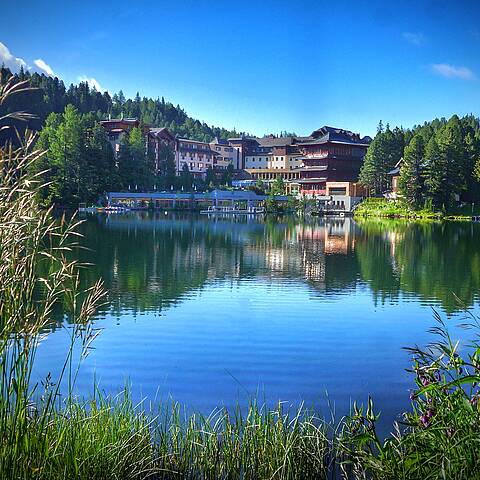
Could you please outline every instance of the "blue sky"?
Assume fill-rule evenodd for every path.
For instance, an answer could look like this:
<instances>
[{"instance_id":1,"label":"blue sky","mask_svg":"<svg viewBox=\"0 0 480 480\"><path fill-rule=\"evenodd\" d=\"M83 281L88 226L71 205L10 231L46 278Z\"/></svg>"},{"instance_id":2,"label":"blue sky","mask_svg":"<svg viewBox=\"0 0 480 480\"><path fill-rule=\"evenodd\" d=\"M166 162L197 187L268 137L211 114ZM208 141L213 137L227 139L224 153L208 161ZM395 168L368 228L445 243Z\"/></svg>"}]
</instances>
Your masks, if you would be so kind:
<instances>
[{"instance_id":1,"label":"blue sky","mask_svg":"<svg viewBox=\"0 0 480 480\"><path fill-rule=\"evenodd\" d=\"M480 2L456 1L292 1L222 2L204 1L106 2L74 1L10 2L3 0L1 9L0 60L16 69L23 62L33 70L45 70L62 78L68 84L86 78L112 93L122 89L128 97L139 91L142 96L162 97L183 107L189 115L209 123L261 135L285 130L304 135L325 124L346 128L365 134L373 134L380 119L393 125L409 126L440 116L480 112Z\"/></svg>"}]
</instances>

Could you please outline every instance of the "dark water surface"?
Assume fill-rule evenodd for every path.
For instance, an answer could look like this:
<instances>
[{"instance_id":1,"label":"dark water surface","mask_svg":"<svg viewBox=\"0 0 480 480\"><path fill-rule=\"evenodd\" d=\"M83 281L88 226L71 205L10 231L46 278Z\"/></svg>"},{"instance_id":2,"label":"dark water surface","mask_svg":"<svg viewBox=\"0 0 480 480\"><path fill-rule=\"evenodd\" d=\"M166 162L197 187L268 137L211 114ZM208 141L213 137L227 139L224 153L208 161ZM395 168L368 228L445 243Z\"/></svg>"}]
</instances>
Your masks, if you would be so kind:
<instances>
[{"instance_id":1,"label":"dark water surface","mask_svg":"<svg viewBox=\"0 0 480 480\"><path fill-rule=\"evenodd\" d=\"M95 378L104 392L117 393L129 379L135 399L168 400L170 395L188 408L208 413L217 406L246 405L253 395L272 405L281 400L294 405L304 402L327 414L326 391L339 416L347 412L352 401L365 401L370 393L382 414L384 429L408 404L412 378L404 371L410 364L409 356L401 347L426 344L434 338L427 330L433 325L432 306L448 318L456 335L466 335L453 327L464 317L453 292L473 311L479 312L480 272L480 225L465 223L410 223L398 221L354 221L350 219L323 219L306 223L292 218L265 221L255 218L210 218L199 216L132 213L90 216L83 228L85 246L92 250L77 253L82 260L95 263L88 273L89 279L103 278L109 291L109 305L98 317L94 325L102 330L90 355L81 366L76 388L80 395L90 395ZM68 325L59 325L40 345L34 379L42 379L49 371L59 372L69 340Z\"/></svg>"}]
</instances>

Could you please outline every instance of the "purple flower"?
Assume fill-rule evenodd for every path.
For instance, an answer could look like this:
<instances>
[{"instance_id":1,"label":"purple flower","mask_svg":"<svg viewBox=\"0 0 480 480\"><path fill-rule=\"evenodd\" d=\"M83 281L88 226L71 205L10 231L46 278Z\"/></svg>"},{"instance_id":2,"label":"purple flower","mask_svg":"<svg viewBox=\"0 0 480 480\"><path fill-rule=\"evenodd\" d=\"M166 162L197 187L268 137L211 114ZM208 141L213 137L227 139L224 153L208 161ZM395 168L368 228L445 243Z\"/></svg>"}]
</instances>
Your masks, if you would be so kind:
<instances>
[{"instance_id":1,"label":"purple flower","mask_svg":"<svg viewBox=\"0 0 480 480\"><path fill-rule=\"evenodd\" d=\"M424 414L420 417L420 421L425 428L427 428L429 424L430 420L431 419L427 418L426 414Z\"/></svg>"},{"instance_id":2,"label":"purple flower","mask_svg":"<svg viewBox=\"0 0 480 480\"><path fill-rule=\"evenodd\" d=\"M434 411L432 409L428 409L420 418L420 421L425 428L427 428L429 425L431 420L434 415Z\"/></svg>"},{"instance_id":3,"label":"purple flower","mask_svg":"<svg viewBox=\"0 0 480 480\"><path fill-rule=\"evenodd\" d=\"M418 378L420 382L423 386L428 386L430 383L430 379L421 371L419 371L418 374Z\"/></svg>"}]
</instances>

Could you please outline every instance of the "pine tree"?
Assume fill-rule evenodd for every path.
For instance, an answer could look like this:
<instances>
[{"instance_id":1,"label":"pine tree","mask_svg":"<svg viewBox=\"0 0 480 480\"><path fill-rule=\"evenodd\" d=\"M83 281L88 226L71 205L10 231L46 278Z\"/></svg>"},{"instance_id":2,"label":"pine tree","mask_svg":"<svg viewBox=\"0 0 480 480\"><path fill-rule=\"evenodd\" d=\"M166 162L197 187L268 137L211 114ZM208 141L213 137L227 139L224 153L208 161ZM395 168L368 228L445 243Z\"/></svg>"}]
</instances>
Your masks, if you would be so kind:
<instances>
[{"instance_id":1,"label":"pine tree","mask_svg":"<svg viewBox=\"0 0 480 480\"><path fill-rule=\"evenodd\" d=\"M409 144L405 149L403 160L400 171L399 184L400 193L411 206L416 207L421 205L423 198L423 189L422 172L424 152L424 147L423 138L417 133Z\"/></svg>"},{"instance_id":2,"label":"pine tree","mask_svg":"<svg viewBox=\"0 0 480 480\"><path fill-rule=\"evenodd\" d=\"M183 165L181 174L180 175L180 185L183 189L185 191L191 191L193 187L193 176L189 169L189 168L186 162Z\"/></svg>"},{"instance_id":3,"label":"pine tree","mask_svg":"<svg viewBox=\"0 0 480 480\"><path fill-rule=\"evenodd\" d=\"M285 183L282 177L277 177L274 181L271 186L271 194L274 195L284 195L285 193Z\"/></svg>"},{"instance_id":4,"label":"pine tree","mask_svg":"<svg viewBox=\"0 0 480 480\"><path fill-rule=\"evenodd\" d=\"M436 139L436 135L433 135L429 141L425 149L426 174L425 176L426 196L431 202L433 207L438 210L438 209L445 208L450 202L450 193L447 189L448 177L448 168L446 158L442 153L439 147Z\"/></svg>"},{"instance_id":5,"label":"pine tree","mask_svg":"<svg viewBox=\"0 0 480 480\"><path fill-rule=\"evenodd\" d=\"M387 174L388 172L388 168L386 162L386 155L383 138L384 133L379 131L370 145L365 156L364 162L359 175L359 182L369 190L370 194L377 195L381 194L386 189L388 182Z\"/></svg>"}]
</instances>

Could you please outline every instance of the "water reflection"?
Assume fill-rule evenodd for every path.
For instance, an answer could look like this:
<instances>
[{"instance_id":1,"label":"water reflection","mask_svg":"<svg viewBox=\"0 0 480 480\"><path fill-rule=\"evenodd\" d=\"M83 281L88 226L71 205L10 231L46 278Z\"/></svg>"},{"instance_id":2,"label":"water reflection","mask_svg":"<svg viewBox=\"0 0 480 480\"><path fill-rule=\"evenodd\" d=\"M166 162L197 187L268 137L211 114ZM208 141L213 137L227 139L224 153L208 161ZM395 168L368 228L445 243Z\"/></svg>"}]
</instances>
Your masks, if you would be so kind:
<instances>
[{"instance_id":1,"label":"water reflection","mask_svg":"<svg viewBox=\"0 0 480 480\"><path fill-rule=\"evenodd\" d=\"M134 312L159 311L179 302L189 292L203 288L208 283L228 280L233 283L250 278L270 279L275 278L302 280L311 287L314 295L327 295L340 291L351 291L360 285L367 284L375 301L397 302L401 295L417 295L424 303L441 306L449 314L459 308L454 292L466 306L471 306L478 297L480 282L480 250L479 243L480 225L452 223L415 223L399 221L366 221L356 222L349 218L323 219L301 222L292 218L262 220L255 217L210 218L199 216L167 215L141 212L118 215L89 217L84 227L85 243L91 252L78 252L82 259L96 264L88 273L89 282L101 275L109 289L111 309L119 315L125 308Z\"/></svg>"}]
</instances>

